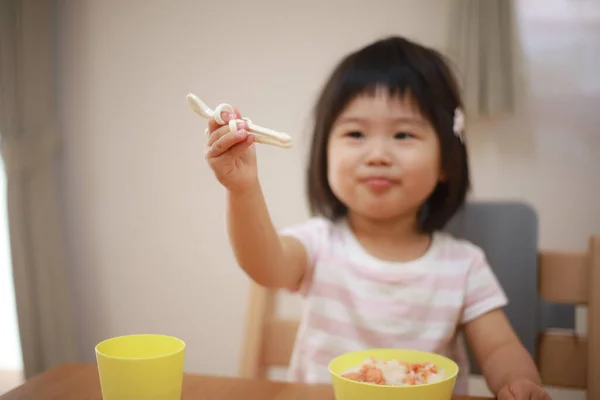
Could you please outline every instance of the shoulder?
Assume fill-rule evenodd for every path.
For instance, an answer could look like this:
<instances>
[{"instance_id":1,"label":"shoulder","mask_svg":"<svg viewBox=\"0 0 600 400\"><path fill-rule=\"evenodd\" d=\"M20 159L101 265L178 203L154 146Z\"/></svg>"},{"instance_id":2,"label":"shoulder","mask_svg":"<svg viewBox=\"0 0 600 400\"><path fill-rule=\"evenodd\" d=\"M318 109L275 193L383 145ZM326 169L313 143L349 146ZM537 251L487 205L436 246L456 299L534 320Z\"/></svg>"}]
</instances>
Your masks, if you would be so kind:
<instances>
[{"instance_id":1,"label":"shoulder","mask_svg":"<svg viewBox=\"0 0 600 400\"><path fill-rule=\"evenodd\" d=\"M442 259L469 262L469 264L486 262L486 256L484 250L470 241L462 238L458 238L447 232L436 232L436 237L435 241L437 248L437 256Z\"/></svg>"},{"instance_id":2,"label":"shoulder","mask_svg":"<svg viewBox=\"0 0 600 400\"><path fill-rule=\"evenodd\" d=\"M280 230L280 234L284 235L299 236L304 236L308 235L315 236L322 236L330 234L335 227L335 223L328 219L321 217L312 217L305 221L290 225Z\"/></svg>"},{"instance_id":3,"label":"shoulder","mask_svg":"<svg viewBox=\"0 0 600 400\"><path fill-rule=\"evenodd\" d=\"M340 224L323 217L314 217L305 221L291 225L279 230L279 234L283 237L290 237L298 240L306 252L310 265L314 265L316 261L323 253L327 253L337 243L335 238L339 236Z\"/></svg>"},{"instance_id":4,"label":"shoulder","mask_svg":"<svg viewBox=\"0 0 600 400\"><path fill-rule=\"evenodd\" d=\"M306 221L288 226L279 231L279 235L293 237L301 242L309 253L313 255L319 252L323 249L330 248L331 244L340 228L339 224L326 218L320 217L312 217Z\"/></svg>"}]
</instances>

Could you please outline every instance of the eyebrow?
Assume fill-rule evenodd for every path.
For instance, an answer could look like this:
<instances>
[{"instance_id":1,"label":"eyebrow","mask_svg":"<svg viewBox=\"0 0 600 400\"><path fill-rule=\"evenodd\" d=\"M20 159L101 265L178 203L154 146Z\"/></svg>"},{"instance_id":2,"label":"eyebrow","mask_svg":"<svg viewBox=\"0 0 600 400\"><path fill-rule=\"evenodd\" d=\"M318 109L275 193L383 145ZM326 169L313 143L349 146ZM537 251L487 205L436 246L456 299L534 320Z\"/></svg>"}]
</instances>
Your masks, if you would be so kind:
<instances>
[{"instance_id":1,"label":"eyebrow","mask_svg":"<svg viewBox=\"0 0 600 400\"><path fill-rule=\"evenodd\" d=\"M407 116L408 117L397 117L392 119L393 122L400 122L413 124L418 125L426 125L425 121L419 118L415 117L411 117ZM343 117L339 119L338 124L351 123L364 123L369 121L369 118L357 117Z\"/></svg>"}]
</instances>

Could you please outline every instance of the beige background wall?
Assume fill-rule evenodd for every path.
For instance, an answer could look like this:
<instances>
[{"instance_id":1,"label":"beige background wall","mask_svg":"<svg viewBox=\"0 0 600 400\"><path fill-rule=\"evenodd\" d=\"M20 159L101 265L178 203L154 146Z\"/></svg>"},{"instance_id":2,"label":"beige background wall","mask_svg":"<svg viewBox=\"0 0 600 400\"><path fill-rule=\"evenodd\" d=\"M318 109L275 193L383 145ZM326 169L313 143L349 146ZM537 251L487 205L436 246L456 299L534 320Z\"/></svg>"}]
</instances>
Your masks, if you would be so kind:
<instances>
[{"instance_id":1,"label":"beige background wall","mask_svg":"<svg viewBox=\"0 0 600 400\"><path fill-rule=\"evenodd\" d=\"M439 1L366 3L361 1L284 6L278 1L230 2L230 11L223 3L191 1L110 1L65 2L61 79L64 130L66 142L65 192L74 270L82 332L81 347L91 361L95 342L110 336L140 331L170 333L181 337L189 344L187 370L225 374L236 373L247 287L246 277L235 267L224 229L223 191L204 162L203 153L205 121L193 114L185 103L185 93L193 90L213 106L224 100L236 105L253 121L291 133L299 145L288 151L263 146L259 148L260 172L267 199L277 226L302 220L306 216L303 195L303 144L311 103L328 70L344 53L383 34L406 33L438 47L444 43L448 10ZM346 15L340 19L341 4L348 4Z\"/></svg>"},{"instance_id":2,"label":"beige background wall","mask_svg":"<svg viewBox=\"0 0 600 400\"><path fill-rule=\"evenodd\" d=\"M305 219L303 168L309 113L314 96L331 67L343 54L384 34L403 34L444 50L451 2L431 0L407 1L304 1L293 6L266 0L247 2L82 0L64 3L59 76L65 140L64 190L74 281L76 285L81 349L87 361L94 361L94 344L107 337L138 332L164 333L179 336L188 343L186 371L232 375L237 372L248 280L235 266L225 233L222 191L203 160L204 121L188 110L184 95L192 90L213 106L223 101L237 105L252 121L291 133L299 145L291 150L259 147L260 174L272 215L278 227ZM588 84L571 90L566 98L550 90L558 76L534 74L532 85L542 89L530 114L502 122L478 122L470 133L472 165L476 197L526 199L536 206L542 218L541 246L581 248L591 233L600 230L599 182L593 175L600 170L600 145L597 128L598 84L590 101L581 97ZM541 35L527 45L539 56L552 56ZM282 305L284 314L298 313L299 302L286 298ZM558 114L565 105L570 121Z\"/></svg>"}]
</instances>

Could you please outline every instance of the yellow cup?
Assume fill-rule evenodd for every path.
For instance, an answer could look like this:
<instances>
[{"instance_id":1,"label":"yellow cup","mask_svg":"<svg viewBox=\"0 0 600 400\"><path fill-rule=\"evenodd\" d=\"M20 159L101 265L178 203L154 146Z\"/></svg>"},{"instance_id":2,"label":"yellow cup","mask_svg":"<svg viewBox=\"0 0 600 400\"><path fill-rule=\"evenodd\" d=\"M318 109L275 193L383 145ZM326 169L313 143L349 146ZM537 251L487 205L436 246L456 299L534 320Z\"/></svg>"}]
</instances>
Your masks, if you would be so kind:
<instances>
[{"instance_id":1,"label":"yellow cup","mask_svg":"<svg viewBox=\"0 0 600 400\"><path fill-rule=\"evenodd\" d=\"M185 343L179 339L168 336L148 334L141 334L112 338L99 343L95 348L103 400L181 400L184 363Z\"/></svg>"}]
</instances>

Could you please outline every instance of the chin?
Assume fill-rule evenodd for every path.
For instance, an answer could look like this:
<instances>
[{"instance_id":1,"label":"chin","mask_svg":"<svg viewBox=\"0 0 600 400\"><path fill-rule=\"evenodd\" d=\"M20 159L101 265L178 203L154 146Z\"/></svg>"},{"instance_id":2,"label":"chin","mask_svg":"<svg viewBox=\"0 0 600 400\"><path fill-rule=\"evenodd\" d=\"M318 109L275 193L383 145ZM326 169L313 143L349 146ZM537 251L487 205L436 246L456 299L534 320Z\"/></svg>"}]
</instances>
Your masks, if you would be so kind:
<instances>
[{"instance_id":1,"label":"chin","mask_svg":"<svg viewBox=\"0 0 600 400\"><path fill-rule=\"evenodd\" d=\"M374 196L369 192L366 196L365 193L337 190L337 187L332 186L332 190L334 194L345 206L349 210L353 210L358 214L365 218L373 220L388 220L397 218L407 212L402 206L398 207L407 201L404 197L395 193L389 192Z\"/></svg>"},{"instance_id":2,"label":"chin","mask_svg":"<svg viewBox=\"0 0 600 400\"><path fill-rule=\"evenodd\" d=\"M397 204L389 204L385 205L380 203L375 203L371 204L363 204L359 206L354 206L350 205L349 209L355 210L357 214L359 214L363 217L374 220L388 220L397 218L402 214L402 210L399 210Z\"/></svg>"}]
</instances>

